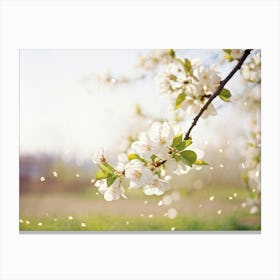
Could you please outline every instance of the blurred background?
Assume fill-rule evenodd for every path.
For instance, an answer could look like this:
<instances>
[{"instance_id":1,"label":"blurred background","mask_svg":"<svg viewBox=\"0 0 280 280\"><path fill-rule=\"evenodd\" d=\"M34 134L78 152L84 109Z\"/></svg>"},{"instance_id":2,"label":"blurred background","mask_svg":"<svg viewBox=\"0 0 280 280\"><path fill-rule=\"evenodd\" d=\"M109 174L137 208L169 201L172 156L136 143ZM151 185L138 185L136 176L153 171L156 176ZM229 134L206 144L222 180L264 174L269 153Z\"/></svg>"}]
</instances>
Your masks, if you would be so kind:
<instances>
[{"instance_id":1,"label":"blurred background","mask_svg":"<svg viewBox=\"0 0 280 280\"><path fill-rule=\"evenodd\" d=\"M114 165L125 140L142 128L146 120L161 118L171 119L173 115L169 110L169 99L160 95L154 79L156 73L164 69L165 65L154 59L152 50L20 50L20 206L19 221L21 230L123 230L127 231L156 230L168 231L189 230L260 230L260 207L256 207L254 203L257 193L254 187L248 188L242 179L242 171L246 166L246 149L252 126L259 128L260 103L251 108L244 95L253 94L260 95L260 86L248 87L237 73L227 86L232 92L232 102L226 104L220 100L213 101L219 115L205 119L201 119L192 134L194 147L205 151L204 159L210 164L198 170L194 168L184 176L175 176L171 182L171 188L165 195L158 197L145 196L141 190L127 191L128 200L122 199L107 203L92 184L97 169L91 159L102 146L109 161ZM216 64L221 76L225 77L235 64L224 62L221 50L176 50L177 55L191 59L198 58L207 66ZM187 116L181 124L187 130L193 118ZM258 121L252 124L252 118Z\"/></svg>"}]
</instances>

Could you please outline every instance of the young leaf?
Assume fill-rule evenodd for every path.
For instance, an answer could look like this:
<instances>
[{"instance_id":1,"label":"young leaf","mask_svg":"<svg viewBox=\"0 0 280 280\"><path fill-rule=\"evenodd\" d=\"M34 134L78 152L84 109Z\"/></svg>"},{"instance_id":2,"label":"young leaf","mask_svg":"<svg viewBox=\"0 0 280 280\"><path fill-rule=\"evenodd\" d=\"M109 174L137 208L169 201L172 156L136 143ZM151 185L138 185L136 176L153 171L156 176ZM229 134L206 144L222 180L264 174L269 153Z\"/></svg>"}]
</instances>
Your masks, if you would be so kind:
<instances>
[{"instance_id":1,"label":"young leaf","mask_svg":"<svg viewBox=\"0 0 280 280\"><path fill-rule=\"evenodd\" d=\"M115 176L110 176L108 177L107 178L107 186L109 187L113 184L117 177Z\"/></svg>"},{"instance_id":2,"label":"young leaf","mask_svg":"<svg viewBox=\"0 0 280 280\"><path fill-rule=\"evenodd\" d=\"M186 98L186 94L184 93L182 93L178 95L176 99L176 102L174 110L175 108L175 110L179 108L180 108L180 107L182 103L185 99Z\"/></svg>"},{"instance_id":3,"label":"young leaf","mask_svg":"<svg viewBox=\"0 0 280 280\"><path fill-rule=\"evenodd\" d=\"M230 100L231 94L229 90L224 88L224 90L223 88L219 95L220 99L224 101L225 102L229 102Z\"/></svg>"},{"instance_id":4,"label":"young leaf","mask_svg":"<svg viewBox=\"0 0 280 280\"><path fill-rule=\"evenodd\" d=\"M168 53L171 58L175 58L175 51L173 49L169 49L168 52Z\"/></svg>"},{"instance_id":5,"label":"young leaf","mask_svg":"<svg viewBox=\"0 0 280 280\"><path fill-rule=\"evenodd\" d=\"M172 145L170 146L175 147L178 145L182 142L182 134L177 134L179 135L175 135L173 139Z\"/></svg>"},{"instance_id":6,"label":"young leaf","mask_svg":"<svg viewBox=\"0 0 280 280\"><path fill-rule=\"evenodd\" d=\"M231 54L231 49L223 49L224 52L228 54Z\"/></svg>"},{"instance_id":7,"label":"young leaf","mask_svg":"<svg viewBox=\"0 0 280 280\"><path fill-rule=\"evenodd\" d=\"M201 166L208 165L209 165L206 161L200 160L196 160L194 164L197 165Z\"/></svg>"},{"instance_id":8,"label":"young leaf","mask_svg":"<svg viewBox=\"0 0 280 280\"><path fill-rule=\"evenodd\" d=\"M185 60L185 65L184 69L185 67L185 72L188 73L192 71L192 66L190 60L189 61L186 57Z\"/></svg>"},{"instance_id":9,"label":"young leaf","mask_svg":"<svg viewBox=\"0 0 280 280\"><path fill-rule=\"evenodd\" d=\"M147 162L137 154L129 154L128 157L129 162L130 161L136 159L141 161L145 163Z\"/></svg>"},{"instance_id":10,"label":"young leaf","mask_svg":"<svg viewBox=\"0 0 280 280\"><path fill-rule=\"evenodd\" d=\"M192 167L192 165L196 162L197 158L197 156L195 152L190 150L185 150L180 153L184 163L189 166Z\"/></svg>"},{"instance_id":11,"label":"young leaf","mask_svg":"<svg viewBox=\"0 0 280 280\"><path fill-rule=\"evenodd\" d=\"M115 170L109 163L105 162L98 164L99 168L104 172L102 173L109 175L109 174L113 174L115 171Z\"/></svg>"},{"instance_id":12,"label":"young leaf","mask_svg":"<svg viewBox=\"0 0 280 280\"><path fill-rule=\"evenodd\" d=\"M100 180L104 179L108 177L108 174L105 174L102 170L98 170L96 174L96 180Z\"/></svg>"}]
</instances>

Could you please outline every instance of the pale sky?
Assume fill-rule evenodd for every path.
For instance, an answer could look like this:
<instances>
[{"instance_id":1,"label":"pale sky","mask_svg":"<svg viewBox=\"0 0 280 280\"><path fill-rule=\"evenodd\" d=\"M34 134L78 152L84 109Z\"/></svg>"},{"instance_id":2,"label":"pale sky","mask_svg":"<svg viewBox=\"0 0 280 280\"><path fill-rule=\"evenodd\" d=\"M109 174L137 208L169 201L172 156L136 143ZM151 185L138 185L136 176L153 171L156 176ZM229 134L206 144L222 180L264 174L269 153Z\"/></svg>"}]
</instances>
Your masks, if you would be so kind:
<instances>
[{"instance_id":1,"label":"pale sky","mask_svg":"<svg viewBox=\"0 0 280 280\"><path fill-rule=\"evenodd\" d=\"M158 89L152 78L127 85L111 90L96 85L94 81L83 83L83 77L93 73L97 74L107 69L117 75L136 76L140 73L135 70L136 58L142 50L20 50L20 138L21 154L28 153L51 153L66 154L87 160L101 147L110 152L118 149L120 142L127 134L133 123L133 115L136 103L140 103L146 114L156 116L166 116L167 109L169 104L168 98L159 95ZM214 51L188 51L188 57L206 59L207 63ZM205 136L207 132L208 139L212 137L207 131L208 121L201 123L201 127L195 130ZM231 114L229 109L225 114ZM219 123L215 120L214 125Z\"/></svg>"}]
</instances>

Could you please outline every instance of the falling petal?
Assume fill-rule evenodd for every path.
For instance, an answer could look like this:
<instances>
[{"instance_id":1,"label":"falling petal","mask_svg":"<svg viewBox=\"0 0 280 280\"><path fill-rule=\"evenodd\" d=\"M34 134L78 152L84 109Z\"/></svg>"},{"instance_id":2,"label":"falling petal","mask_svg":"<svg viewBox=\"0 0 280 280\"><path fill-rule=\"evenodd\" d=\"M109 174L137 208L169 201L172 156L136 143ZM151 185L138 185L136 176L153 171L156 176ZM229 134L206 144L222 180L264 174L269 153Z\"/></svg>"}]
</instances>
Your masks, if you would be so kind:
<instances>
[{"instance_id":1,"label":"falling petal","mask_svg":"<svg viewBox=\"0 0 280 280\"><path fill-rule=\"evenodd\" d=\"M86 227L87 225L85 222L81 222L81 227Z\"/></svg>"},{"instance_id":2,"label":"falling petal","mask_svg":"<svg viewBox=\"0 0 280 280\"><path fill-rule=\"evenodd\" d=\"M40 180L42 182L44 182L46 180L45 177L41 177Z\"/></svg>"},{"instance_id":3,"label":"falling petal","mask_svg":"<svg viewBox=\"0 0 280 280\"><path fill-rule=\"evenodd\" d=\"M212 201L215 199L214 195L213 195L209 197L209 200Z\"/></svg>"},{"instance_id":4,"label":"falling petal","mask_svg":"<svg viewBox=\"0 0 280 280\"><path fill-rule=\"evenodd\" d=\"M171 231L175 231L175 227L173 227L172 226Z\"/></svg>"},{"instance_id":5,"label":"falling petal","mask_svg":"<svg viewBox=\"0 0 280 280\"><path fill-rule=\"evenodd\" d=\"M217 212L218 216L219 215L221 214L221 210L220 208Z\"/></svg>"},{"instance_id":6,"label":"falling petal","mask_svg":"<svg viewBox=\"0 0 280 280\"><path fill-rule=\"evenodd\" d=\"M43 224L44 223L40 222L39 221L38 226L42 226Z\"/></svg>"},{"instance_id":7,"label":"falling petal","mask_svg":"<svg viewBox=\"0 0 280 280\"><path fill-rule=\"evenodd\" d=\"M166 206L171 204L172 203L172 199L171 195L165 195L163 198L163 204L166 205Z\"/></svg>"},{"instance_id":8,"label":"falling petal","mask_svg":"<svg viewBox=\"0 0 280 280\"><path fill-rule=\"evenodd\" d=\"M256 214L258 211L258 207L257 206L253 206L250 210L250 214Z\"/></svg>"},{"instance_id":9,"label":"falling petal","mask_svg":"<svg viewBox=\"0 0 280 280\"><path fill-rule=\"evenodd\" d=\"M58 175L56 171L53 171L53 176L55 177L59 176Z\"/></svg>"},{"instance_id":10,"label":"falling petal","mask_svg":"<svg viewBox=\"0 0 280 280\"><path fill-rule=\"evenodd\" d=\"M72 216L68 216L69 221L70 220L73 220L73 217Z\"/></svg>"}]
</instances>

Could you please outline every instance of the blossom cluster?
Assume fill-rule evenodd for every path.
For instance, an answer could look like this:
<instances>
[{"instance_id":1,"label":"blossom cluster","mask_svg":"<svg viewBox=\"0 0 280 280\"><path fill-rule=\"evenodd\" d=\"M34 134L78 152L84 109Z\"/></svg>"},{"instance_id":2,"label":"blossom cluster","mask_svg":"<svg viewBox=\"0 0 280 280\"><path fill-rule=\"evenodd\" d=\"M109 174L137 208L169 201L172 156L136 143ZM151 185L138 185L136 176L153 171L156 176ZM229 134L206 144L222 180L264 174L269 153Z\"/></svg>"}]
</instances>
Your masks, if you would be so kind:
<instances>
[{"instance_id":1,"label":"blossom cluster","mask_svg":"<svg viewBox=\"0 0 280 280\"><path fill-rule=\"evenodd\" d=\"M189 61L187 58L183 61L179 59L167 65L165 71L158 74L155 79L159 86L159 90L161 94L169 96L173 110L181 109L189 114L197 114L201 108L207 101L209 97L213 94L220 84L221 78L216 70L215 66L208 68L204 67L198 60ZM216 115L217 113L213 104L210 104L202 117L206 118L210 115Z\"/></svg>"},{"instance_id":2,"label":"blossom cluster","mask_svg":"<svg viewBox=\"0 0 280 280\"><path fill-rule=\"evenodd\" d=\"M176 134L173 126L167 122L154 122L151 126L149 132L142 132L137 140L132 143L127 153L123 153L119 155L119 160L116 168L112 167L107 161L103 152L99 152L94 159L94 161L100 169L97 173L95 185L103 196L106 201L116 200L125 196L124 181L128 182L130 189L137 189L142 188L145 195L161 195L170 189L169 181L172 177L172 174L182 175L187 173L193 165L206 165L207 163L201 159L204 153L196 149L192 150L187 149L192 143L191 139L185 141L181 133Z\"/></svg>"},{"instance_id":3,"label":"blossom cluster","mask_svg":"<svg viewBox=\"0 0 280 280\"><path fill-rule=\"evenodd\" d=\"M249 60L247 63L243 64L240 71L243 78L247 81L253 83L259 83L261 79L261 54L262 53L258 52L251 55Z\"/></svg>"}]
</instances>

